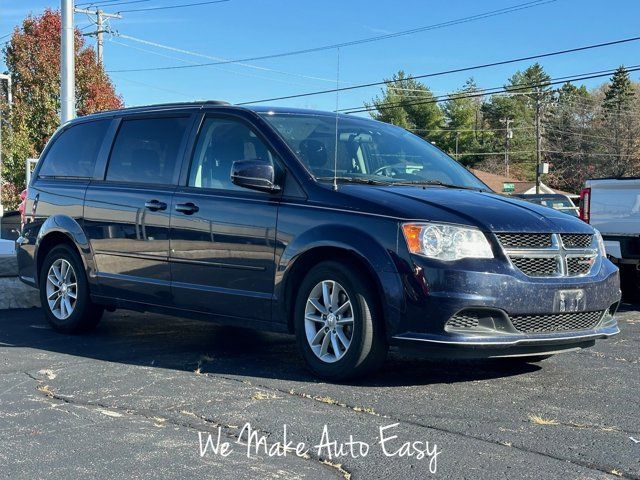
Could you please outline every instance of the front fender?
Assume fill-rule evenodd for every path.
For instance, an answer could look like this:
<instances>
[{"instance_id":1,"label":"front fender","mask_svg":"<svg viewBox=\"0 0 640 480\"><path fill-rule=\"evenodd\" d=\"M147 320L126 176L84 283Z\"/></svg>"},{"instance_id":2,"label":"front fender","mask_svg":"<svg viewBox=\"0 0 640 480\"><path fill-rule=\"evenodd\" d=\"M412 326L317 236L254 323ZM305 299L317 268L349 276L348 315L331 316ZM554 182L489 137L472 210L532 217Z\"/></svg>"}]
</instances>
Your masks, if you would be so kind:
<instances>
[{"instance_id":1,"label":"front fender","mask_svg":"<svg viewBox=\"0 0 640 480\"><path fill-rule=\"evenodd\" d=\"M384 245L377 239L362 230L344 225L324 224L303 232L287 245L280 258L276 275L275 292L276 299L283 299L288 281L296 263L308 253L316 249L329 247L341 249L357 258L369 267L366 275L372 276L381 296L380 303L384 311L387 334L394 331L400 320L405 307L402 282L394 261L396 232L389 236L389 245ZM283 309L285 302L279 302Z\"/></svg>"},{"instance_id":2,"label":"front fender","mask_svg":"<svg viewBox=\"0 0 640 480\"><path fill-rule=\"evenodd\" d=\"M40 256L50 249L48 244L52 234L62 234L71 242L75 245L79 252L89 281L94 277L95 267L94 257L87 237L83 229L75 219L65 215L55 215L46 219L40 228L35 242L34 253L34 257L36 265L40 265L44 259ZM35 270L36 285L38 281L38 269ZM43 245L47 248L42 250Z\"/></svg>"}]
</instances>

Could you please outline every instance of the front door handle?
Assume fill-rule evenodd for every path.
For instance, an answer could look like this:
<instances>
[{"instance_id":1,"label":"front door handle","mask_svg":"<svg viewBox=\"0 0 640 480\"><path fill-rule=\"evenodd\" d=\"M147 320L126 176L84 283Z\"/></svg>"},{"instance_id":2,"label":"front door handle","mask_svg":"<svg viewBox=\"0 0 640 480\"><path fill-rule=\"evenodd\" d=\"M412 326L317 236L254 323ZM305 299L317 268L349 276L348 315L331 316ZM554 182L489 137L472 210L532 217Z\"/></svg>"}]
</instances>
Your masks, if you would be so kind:
<instances>
[{"instance_id":1,"label":"front door handle","mask_svg":"<svg viewBox=\"0 0 640 480\"><path fill-rule=\"evenodd\" d=\"M199 211L199 207L196 205L190 202L186 203L180 204L176 204L175 209L177 211L187 215L191 215Z\"/></svg>"},{"instance_id":2,"label":"front door handle","mask_svg":"<svg viewBox=\"0 0 640 480\"><path fill-rule=\"evenodd\" d=\"M167 206L167 204L163 202L161 202L157 200L153 200L145 202L145 208L149 209L151 211L157 211L166 210Z\"/></svg>"}]
</instances>

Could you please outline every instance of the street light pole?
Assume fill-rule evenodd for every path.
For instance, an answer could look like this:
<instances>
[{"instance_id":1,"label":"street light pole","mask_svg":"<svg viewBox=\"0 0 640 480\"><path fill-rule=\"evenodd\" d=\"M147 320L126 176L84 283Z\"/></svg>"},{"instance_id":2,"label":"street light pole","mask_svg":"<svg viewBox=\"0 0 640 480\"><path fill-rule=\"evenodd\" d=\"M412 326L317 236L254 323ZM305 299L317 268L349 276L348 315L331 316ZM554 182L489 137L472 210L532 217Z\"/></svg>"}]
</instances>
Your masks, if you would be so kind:
<instances>
[{"instance_id":1,"label":"street light pole","mask_svg":"<svg viewBox=\"0 0 640 480\"><path fill-rule=\"evenodd\" d=\"M75 114L75 72L74 37L74 0L61 0L62 23L61 40L61 61L60 74L61 78L60 99L60 119L62 124L74 118Z\"/></svg>"},{"instance_id":2,"label":"street light pole","mask_svg":"<svg viewBox=\"0 0 640 480\"><path fill-rule=\"evenodd\" d=\"M98 61L99 65L103 65L103 32L103 12L99 8L96 12L97 42L97 53Z\"/></svg>"}]
</instances>

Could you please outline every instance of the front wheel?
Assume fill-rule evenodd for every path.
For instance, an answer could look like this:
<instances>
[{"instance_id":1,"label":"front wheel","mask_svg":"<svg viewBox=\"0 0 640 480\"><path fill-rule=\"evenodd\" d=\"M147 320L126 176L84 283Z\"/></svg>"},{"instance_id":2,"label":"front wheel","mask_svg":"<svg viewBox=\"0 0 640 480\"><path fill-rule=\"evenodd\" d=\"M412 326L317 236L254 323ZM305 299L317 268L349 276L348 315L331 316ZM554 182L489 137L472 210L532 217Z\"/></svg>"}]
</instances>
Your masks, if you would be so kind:
<instances>
[{"instance_id":1,"label":"front wheel","mask_svg":"<svg viewBox=\"0 0 640 480\"><path fill-rule=\"evenodd\" d=\"M41 304L47 319L53 328L64 333L77 333L94 329L102 318L103 308L92 303L89 294L89 288L82 262L77 252L65 243L53 248L47 255L42 265L39 276L39 285Z\"/></svg>"},{"instance_id":2,"label":"front wheel","mask_svg":"<svg viewBox=\"0 0 640 480\"><path fill-rule=\"evenodd\" d=\"M298 346L309 368L317 375L326 379L336 381L363 375L380 367L386 358L387 347L382 326L382 319L374 291L355 265L347 263L323 262L312 269L304 279L298 292L295 309L295 327Z\"/></svg>"}]
</instances>

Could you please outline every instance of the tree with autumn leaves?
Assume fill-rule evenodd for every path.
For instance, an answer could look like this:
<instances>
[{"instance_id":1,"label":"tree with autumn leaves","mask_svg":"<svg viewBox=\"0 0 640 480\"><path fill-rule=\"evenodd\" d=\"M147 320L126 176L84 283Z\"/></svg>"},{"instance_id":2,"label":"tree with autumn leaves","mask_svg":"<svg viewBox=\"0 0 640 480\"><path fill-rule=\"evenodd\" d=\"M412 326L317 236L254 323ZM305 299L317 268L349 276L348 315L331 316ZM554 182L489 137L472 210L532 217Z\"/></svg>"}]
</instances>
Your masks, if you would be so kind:
<instances>
[{"instance_id":1,"label":"tree with autumn leaves","mask_svg":"<svg viewBox=\"0 0 640 480\"><path fill-rule=\"evenodd\" d=\"M2 134L3 144L3 204L7 207L14 207L18 201L15 196L25 185L25 162L27 158L37 158L48 140L59 125L60 93L60 49L61 19L60 12L47 9L41 16L29 16L14 31L10 40L3 50L5 63L13 82L13 107L8 109L6 92L2 91L2 117L4 121ZM116 93L113 85L103 68L98 62L94 50L86 44L80 30L75 30L76 99L77 115L84 115L103 110L119 108L123 105L122 99Z\"/></svg>"}]
</instances>

